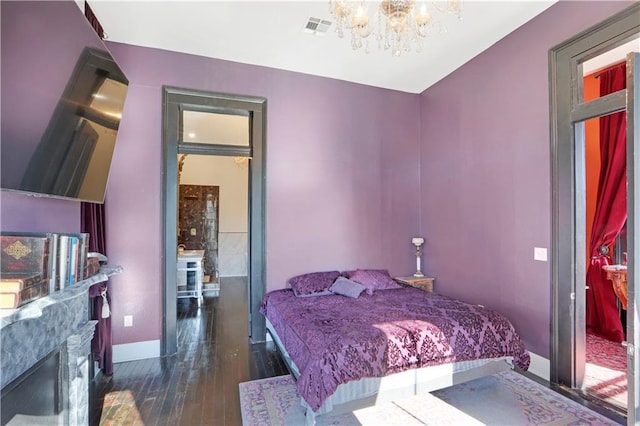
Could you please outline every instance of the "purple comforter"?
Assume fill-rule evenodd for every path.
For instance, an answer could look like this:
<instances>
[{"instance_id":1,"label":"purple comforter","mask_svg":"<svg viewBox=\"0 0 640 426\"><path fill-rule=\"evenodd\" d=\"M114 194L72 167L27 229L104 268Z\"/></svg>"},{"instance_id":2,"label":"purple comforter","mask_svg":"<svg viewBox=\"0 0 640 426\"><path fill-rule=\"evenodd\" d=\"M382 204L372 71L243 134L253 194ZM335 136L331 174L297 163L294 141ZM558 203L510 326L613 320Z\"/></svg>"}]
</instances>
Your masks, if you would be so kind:
<instances>
[{"instance_id":1,"label":"purple comforter","mask_svg":"<svg viewBox=\"0 0 640 426\"><path fill-rule=\"evenodd\" d=\"M340 384L366 377L379 377L413 368L479 359L513 356L515 365L526 370L530 361L529 354L510 322L497 312L440 295L413 288L376 291L373 295L363 294L357 299L336 295L303 298L294 296L292 290L276 290L265 295L260 310L272 324L283 344L300 371L300 376L297 381L297 390L315 412Z\"/></svg>"}]
</instances>

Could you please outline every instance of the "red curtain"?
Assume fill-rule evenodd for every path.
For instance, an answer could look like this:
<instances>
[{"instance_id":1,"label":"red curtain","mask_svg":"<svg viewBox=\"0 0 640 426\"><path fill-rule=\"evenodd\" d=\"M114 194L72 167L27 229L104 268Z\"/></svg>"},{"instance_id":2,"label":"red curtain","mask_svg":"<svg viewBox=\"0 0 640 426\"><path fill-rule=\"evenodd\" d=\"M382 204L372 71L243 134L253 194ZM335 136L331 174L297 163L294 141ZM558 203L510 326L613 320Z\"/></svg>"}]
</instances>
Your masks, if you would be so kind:
<instances>
[{"instance_id":1,"label":"red curtain","mask_svg":"<svg viewBox=\"0 0 640 426\"><path fill-rule=\"evenodd\" d=\"M598 188L596 209L594 217L590 247L591 260L587 270L586 283L589 288L586 293L586 324L588 330L614 342L623 342L624 334L611 281L607 280L602 267L609 264L610 248L621 231L627 218L626 173L626 112L620 112L600 118L600 144L601 166ZM622 63L600 73L600 95L603 96L624 89L626 85L626 65Z\"/></svg>"},{"instance_id":2,"label":"red curtain","mask_svg":"<svg viewBox=\"0 0 640 426\"><path fill-rule=\"evenodd\" d=\"M92 315L92 319L98 321L95 334L92 340L92 351L94 359L98 364L101 370L107 375L113 375L112 342L112 333L111 316L102 318L103 299L102 295L104 291L108 305L112 304L108 288L108 282L103 282L90 287L89 294L92 300L93 311ZM81 202L81 228L82 232L89 233L89 252L97 252L106 255L106 225L105 204Z\"/></svg>"}]
</instances>

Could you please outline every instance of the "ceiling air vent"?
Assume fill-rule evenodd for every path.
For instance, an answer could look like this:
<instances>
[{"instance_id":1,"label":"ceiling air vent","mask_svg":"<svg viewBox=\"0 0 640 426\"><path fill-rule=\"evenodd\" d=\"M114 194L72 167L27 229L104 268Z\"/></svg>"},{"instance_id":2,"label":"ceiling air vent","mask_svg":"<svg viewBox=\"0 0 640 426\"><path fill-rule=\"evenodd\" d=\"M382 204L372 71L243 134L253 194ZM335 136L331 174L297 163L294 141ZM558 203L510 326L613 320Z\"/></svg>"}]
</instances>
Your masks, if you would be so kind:
<instances>
[{"instance_id":1,"label":"ceiling air vent","mask_svg":"<svg viewBox=\"0 0 640 426\"><path fill-rule=\"evenodd\" d=\"M332 23L331 21L324 20L319 18L309 17L309 18L305 25L304 32L307 33L316 35L321 36L325 35Z\"/></svg>"}]
</instances>

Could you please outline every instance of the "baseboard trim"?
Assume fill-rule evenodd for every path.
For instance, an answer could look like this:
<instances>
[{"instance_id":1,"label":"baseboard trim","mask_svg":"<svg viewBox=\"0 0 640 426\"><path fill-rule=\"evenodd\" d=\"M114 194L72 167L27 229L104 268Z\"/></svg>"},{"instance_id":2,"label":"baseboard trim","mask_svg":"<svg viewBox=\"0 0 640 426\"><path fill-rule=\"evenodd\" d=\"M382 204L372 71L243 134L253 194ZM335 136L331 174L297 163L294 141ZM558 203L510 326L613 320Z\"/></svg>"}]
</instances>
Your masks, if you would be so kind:
<instances>
[{"instance_id":1,"label":"baseboard trim","mask_svg":"<svg viewBox=\"0 0 640 426\"><path fill-rule=\"evenodd\" d=\"M528 371L533 374L547 381L551 380L550 379L550 360L531 352L530 353L531 362Z\"/></svg>"},{"instance_id":2,"label":"baseboard trim","mask_svg":"<svg viewBox=\"0 0 640 426\"><path fill-rule=\"evenodd\" d=\"M151 341L147 341L124 344L116 345L113 346L113 362L117 363L152 358L156 358L160 357L160 340L153 340Z\"/></svg>"}]
</instances>

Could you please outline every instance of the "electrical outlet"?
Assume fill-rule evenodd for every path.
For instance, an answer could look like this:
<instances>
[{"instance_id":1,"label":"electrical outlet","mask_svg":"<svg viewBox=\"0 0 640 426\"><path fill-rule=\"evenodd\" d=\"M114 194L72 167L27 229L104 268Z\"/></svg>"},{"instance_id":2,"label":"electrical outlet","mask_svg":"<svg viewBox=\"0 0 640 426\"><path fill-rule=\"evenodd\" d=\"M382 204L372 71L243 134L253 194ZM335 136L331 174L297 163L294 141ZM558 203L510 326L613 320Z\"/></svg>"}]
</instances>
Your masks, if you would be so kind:
<instances>
[{"instance_id":1,"label":"electrical outlet","mask_svg":"<svg viewBox=\"0 0 640 426\"><path fill-rule=\"evenodd\" d=\"M125 316L124 317L124 327L132 327L133 325L133 316L131 315L127 315Z\"/></svg>"}]
</instances>

